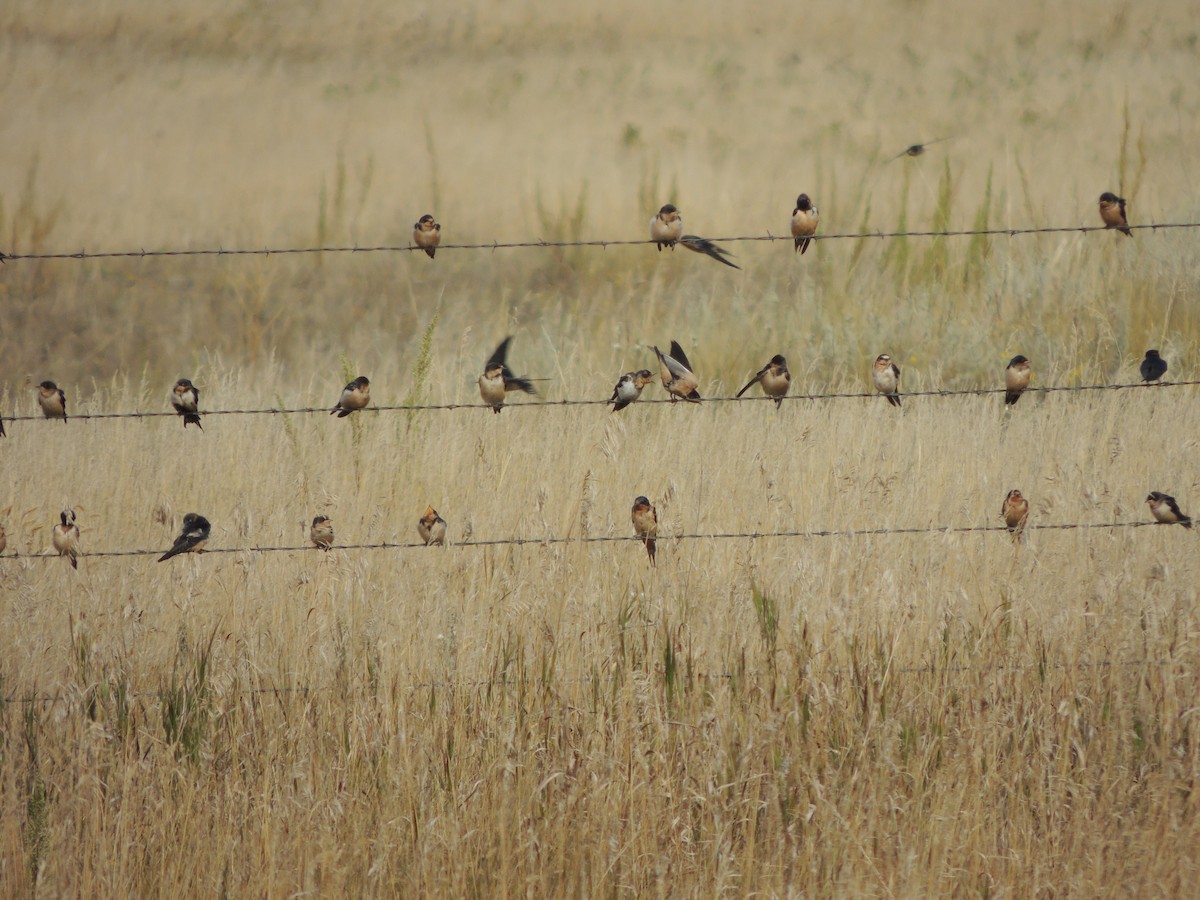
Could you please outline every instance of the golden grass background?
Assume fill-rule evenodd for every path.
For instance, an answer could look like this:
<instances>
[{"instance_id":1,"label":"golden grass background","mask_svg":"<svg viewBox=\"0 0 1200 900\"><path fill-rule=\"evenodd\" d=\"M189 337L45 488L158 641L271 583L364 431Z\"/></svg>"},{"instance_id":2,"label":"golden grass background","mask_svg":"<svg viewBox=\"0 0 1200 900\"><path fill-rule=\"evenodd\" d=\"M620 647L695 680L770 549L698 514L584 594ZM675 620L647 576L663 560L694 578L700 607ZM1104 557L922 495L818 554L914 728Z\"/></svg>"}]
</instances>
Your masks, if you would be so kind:
<instances>
[{"instance_id":1,"label":"golden grass background","mask_svg":"<svg viewBox=\"0 0 1200 900\"><path fill-rule=\"evenodd\" d=\"M1197 881L1196 535L1180 528L1038 532L1017 551L1002 534L662 543L656 571L636 543L387 551L81 559L78 573L44 554L58 509L78 508L85 551L169 546L184 511L212 519L214 548L301 543L313 514L329 513L342 543L415 539L415 518L432 502L457 539L626 534L633 496L653 498L665 533L996 524L1003 493L1017 485L1031 498L1033 523L1139 520L1148 489L1171 491L1192 512L1198 489L1192 388L1028 396L1006 413L998 396L868 402L602 407L206 419L202 435L172 419L13 423L2 445L10 558L0 564L0 693L8 700L0 711L0 882L7 893L869 895L1186 895ZM434 211L448 240L640 238L656 207L673 199L697 234L782 233L801 189L822 209L822 230L1094 224L1101 190L1128 196L1132 222L1196 220L1197 28L1187 3L1014 5L971 13L952 3L723 6L472 4L273 7L13 3L0 14L4 62L0 223L5 251L405 243L418 215ZM862 390L877 352L899 360L905 388L996 386L1009 356L1026 353L1042 385L1130 380L1146 346L1161 346L1176 379L1196 377L1198 255L1193 231L817 243L801 261L786 244L731 244L744 273L651 247L298 257L10 262L0 270L0 414L34 412L30 381L58 380L75 412L162 408L174 378L193 377L207 408L332 405L350 375L368 374L376 402L476 402L475 376L500 337L514 332L513 368L547 381L546 396L604 398L621 371L650 365L649 345L681 340L708 395L731 394L776 351L787 354L799 390ZM909 143L946 136L922 158L886 161Z\"/></svg>"}]
</instances>

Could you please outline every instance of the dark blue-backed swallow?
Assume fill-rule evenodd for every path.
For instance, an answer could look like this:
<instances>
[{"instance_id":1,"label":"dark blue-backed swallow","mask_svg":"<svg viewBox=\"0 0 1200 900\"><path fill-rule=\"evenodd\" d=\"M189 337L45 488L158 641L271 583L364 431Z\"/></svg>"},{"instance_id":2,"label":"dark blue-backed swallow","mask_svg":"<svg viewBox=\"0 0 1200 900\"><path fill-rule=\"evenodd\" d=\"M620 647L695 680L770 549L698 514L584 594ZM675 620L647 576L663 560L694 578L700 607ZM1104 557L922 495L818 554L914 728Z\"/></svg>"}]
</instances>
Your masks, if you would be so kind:
<instances>
[{"instance_id":1,"label":"dark blue-backed swallow","mask_svg":"<svg viewBox=\"0 0 1200 900\"><path fill-rule=\"evenodd\" d=\"M924 142L924 143L913 144L890 159L889 161L897 159L903 156L916 157L924 154L927 148L933 144L944 141L950 138L940 138L933 140Z\"/></svg>"},{"instance_id":2,"label":"dark blue-backed swallow","mask_svg":"<svg viewBox=\"0 0 1200 900\"><path fill-rule=\"evenodd\" d=\"M640 398L642 391L647 384L652 383L652 373L648 370L629 372L622 375L615 387L609 402L614 404L612 412L623 409Z\"/></svg>"},{"instance_id":3,"label":"dark blue-backed swallow","mask_svg":"<svg viewBox=\"0 0 1200 900\"><path fill-rule=\"evenodd\" d=\"M902 405L899 393L900 370L888 354L880 354L873 364L873 382L878 392L885 395L890 403L898 407Z\"/></svg>"},{"instance_id":4,"label":"dark blue-backed swallow","mask_svg":"<svg viewBox=\"0 0 1200 900\"><path fill-rule=\"evenodd\" d=\"M38 399L45 418L60 418L65 422L67 418L66 400L65 393L54 382L46 380L38 385L39 394Z\"/></svg>"},{"instance_id":5,"label":"dark blue-backed swallow","mask_svg":"<svg viewBox=\"0 0 1200 900\"><path fill-rule=\"evenodd\" d=\"M190 380L184 378L178 380L174 386L170 399L171 404L178 414L183 417L183 421L185 429L189 424L194 424L203 431L198 411L199 391Z\"/></svg>"},{"instance_id":6,"label":"dark blue-backed swallow","mask_svg":"<svg viewBox=\"0 0 1200 900\"><path fill-rule=\"evenodd\" d=\"M331 520L327 515L317 515L312 521L310 528L310 540L316 548L328 551L334 542L335 536Z\"/></svg>"},{"instance_id":7,"label":"dark blue-backed swallow","mask_svg":"<svg viewBox=\"0 0 1200 900\"><path fill-rule=\"evenodd\" d=\"M756 383L760 384L765 395L774 398L778 409L782 404L782 400L789 390L790 384L790 373L787 367L786 359L783 355L777 354L737 393L736 397L740 397L752 386Z\"/></svg>"},{"instance_id":8,"label":"dark blue-backed swallow","mask_svg":"<svg viewBox=\"0 0 1200 900\"><path fill-rule=\"evenodd\" d=\"M340 417L347 417L353 412L365 408L370 401L370 381L364 376L360 376L346 385L337 404L331 411L331 415L336 414Z\"/></svg>"},{"instance_id":9,"label":"dark blue-backed swallow","mask_svg":"<svg viewBox=\"0 0 1200 900\"><path fill-rule=\"evenodd\" d=\"M441 225L435 222L433 215L426 214L422 216L414 226L413 239L414 244L421 248L431 258L435 257L437 247L440 242L441 232Z\"/></svg>"},{"instance_id":10,"label":"dark blue-backed swallow","mask_svg":"<svg viewBox=\"0 0 1200 900\"><path fill-rule=\"evenodd\" d=\"M1168 524L1180 524L1190 530L1192 526L1191 518L1182 512L1173 496L1157 491L1151 491L1146 500L1154 517L1158 522Z\"/></svg>"},{"instance_id":11,"label":"dark blue-backed swallow","mask_svg":"<svg viewBox=\"0 0 1200 900\"><path fill-rule=\"evenodd\" d=\"M1160 380L1168 370L1168 364L1160 355L1157 349L1146 350L1145 356L1140 366L1140 373L1144 382L1150 382Z\"/></svg>"},{"instance_id":12,"label":"dark blue-backed swallow","mask_svg":"<svg viewBox=\"0 0 1200 900\"><path fill-rule=\"evenodd\" d=\"M1005 405L1015 405L1024 391L1028 387L1031 377L1031 367L1028 359L1022 355L1017 355L1012 358L1005 371Z\"/></svg>"},{"instance_id":13,"label":"dark blue-backed swallow","mask_svg":"<svg viewBox=\"0 0 1200 900\"><path fill-rule=\"evenodd\" d=\"M1126 213L1126 200L1110 192L1104 192L1099 199L1099 213L1106 227L1111 229L1116 228L1127 236L1132 237L1132 232L1128 225Z\"/></svg>"},{"instance_id":14,"label":"dark blue-backed swallow","mask_svg":"<svg viewBox=\"0 0 1200 900\"><path fill-rule=\"evenodd\" d=\"M210 522L204 517L195 513L189 513L184 516L181 533L172 546L158 561L161 562L186 552L202 552L205 545L209 539L211 528Z\"/></svg>"},{"instance_id":15,"label":"dark blue-backed swallow","mask_svg":"<svg viewBox=\"0 0 1200 900\"><path fill-rule=\"evenodd\" d=\"M794 238L795 248L802 255L806 252L811 242L812 235L816 233L819 222L819 212L806 193L802 193L798 196L791 220L791 232Z\"/></svg>"}]
</instances>

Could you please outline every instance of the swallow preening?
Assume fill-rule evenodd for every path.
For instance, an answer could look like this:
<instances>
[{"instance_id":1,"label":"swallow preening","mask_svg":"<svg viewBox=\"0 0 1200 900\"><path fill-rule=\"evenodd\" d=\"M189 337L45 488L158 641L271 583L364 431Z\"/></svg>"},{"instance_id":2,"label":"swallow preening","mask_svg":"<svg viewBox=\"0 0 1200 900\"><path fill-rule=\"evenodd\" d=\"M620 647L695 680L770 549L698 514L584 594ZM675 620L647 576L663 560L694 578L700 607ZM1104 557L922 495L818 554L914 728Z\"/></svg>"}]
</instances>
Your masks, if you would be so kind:
<instances>
[{"instance_id":1,"label":"swallow preening","mask_svg":"<svg viewBox=\"0 0 1200 900\"><path fill-rule=\"evenodd\" d=\"M360 376L346 385L337 404L331 411L331 415L336 414L340 417L346 417L354 411L364 409L370 401L370 381L364 376Z\"/></svg>"},{"instance_id":2,"label":"swallow preening","mask_svg":"<svg viewBox=\"0 0 1200 900\"><path fill-rule=\"evenodd\" d=\"M631 518L636 536L642 539L652 565L656 565L656 539L658 522L655 508L645 496L638 496L635 500L632 507Z\"/></svg>"},{"instance_id":3,"label":"swallow preening","mask_svg":"<svg viewBox=\"0 0 1200 900\"><path fill-rule=\"evenodd\" d=\"M158 561L161 562L183 553L188 552L201 553L209 538L211 529L210 522L204 517L195 513L187 513L183 519L181 533L172 546Z\"/></svg>"},{"instance_id":4,"label":"swallow preening","mask_svg":"<svg viewBox=\"0 0 1200 900\"><path fill-rule=\"evenodd\" d=\"M445 546L447 523L432 506L428 506L424 513L417 523L418 531L420 537L427 547L435 544Z\"/></svg>"},{"instance_id":5,"label":"swallow preening","mask_svg":"<svg viewBox=\"0 0 1200 900\"><path fill-rule=\"evenodd\" d=\"M696 235L685 235L682 231L683 226L681 214L673 204L665 204L650 221L650 240L655 242L659 251L665 246L673 250L676 244L680 243L688 249L708 256L723 264L736 269L741 268L728 260L731 254L711 241Z\"/></svg>"},{"instance_id":6,"label":"swallow preening","mask_svg":"<svg viewBox=\"0 0 1200 900\"><path fill-rule=\"evenodd\" d=\"M1128 225L1126 214L1126 200L1110 192L1104 192L1099 199L1099 212L1102 220L1108 229L1116 228L1127 236L1132 237L1132 232Z\"/></svg>"},{"instance_id":7,"label":"swallow preening","mask_svg":"<svg viewBox=\"0 0 1200 900\"><path fill-rule=\"evenodd\" d=\"M916 157L924 154L930 145L947 140L949 138L941 138L929 141L911 145L893 157L889 161L905 156Z\"/></svg>"},{"instance_id":8,"label":"swallow preening","mask_svg":"<svg viewBox=\"0 0 1200 900\"><path fill-rule=\"evenodd\" d=\"M1015 405L1021 395L1029 385L1031 376L1031 370L1029 360L1021 354L1012 358L1005 371L1005 405Z\"/></svg>"},{"instance_id":9,"label":"swallow preening","mask_svg":"<svg viewBox=\"0 0 1200 900\"><path fill-rule=\"evenodd\" d=\"M311 543L317 548L327 552L333 544L335 536L331 520L327 515L317 515L312 521L309 534Z\"/></svg>"},{"instance_id":10,"label":"swallow preening","mask_svg":"<svg viewBox=\"0 0 1200 900\"><path fill-rule=\"evenodd\" d=\"M790 385L790 373L784 356L777 354L735 395L740 398L753 384L758 383L766 396L774 398L777 409L781 407L783 398L788 392Z\"/></svg>"},{"instance_id":11,"label":"swallow preening","mask_svg":"<svg viewBox=\"0 0 1200 900\"><path fill-rule=\"evenodd\" d=\"M435 221L432 215L427 214L422 216L414 226L413 243L420 248L431 258L435 257L437 247L440 242L440 233L441 225Z\"/></svg>"},{"instance_id":12,"label":"swallow preening","mask_svg":"<svg viewBox=\"0 0 1200 900\"><path fill-rule=\"evenodd\" d=\"M52 532L52 542L55 549L62 556L68 557L73 568L77 569L78 544L80 535L80 530L76 524L76 515L73 509L67 509L60 512L60 524L55 525Z\"/></svg>"},{"instance_id":13,"label":"swallow preening","mask_svg":"<svg viewBox=\"0 0 1200 900\"><path fill-rule=\"evenodd\" d=\"M629 372L622 375L615 386L609 402L614 404L612 413L623 409L640 398L642 391L646 385L652 383L653 377L651 371L644 370Z\"/></svg>"},{"instance_id":14,"label":"swallow preening","mask_svg":"<svg viewBox=\"0 0 1200 900\"><path fill-rule=\"evenodd\" d=\"M1020 540L1026 526L1029 510L1028 502L1023 496L1020 490L1014 489L1009 491L1004 500L1002 506L1001 515L1014 541Z\"/></svg>"},{"instance_id":15,"label":"swallow preening","mask_svg":"<svg viewBox=\"0 0 1200 900\"><path fill-rule=\"evenodd\" d=\"M791 220L791 231L795 244L795 250L802 255L806 252L811 242L812 235L816 233L819 222L819 212L806 193L802 193L798 196Z\"/></svg>"},{"instance_id":16,"label":"swallow preening","mask_svg":"<svg viewBox=\"0 0 1200 900\"><path fill-rule=\"evenodd\" d=\"M1146 501L1154 517L1159 523L1170 524L1180 524L1187 529L1191 529L1192 525L1191 518L1181 511L1174 497L1158 491L1153 491L1147 496Z\"/></svg>"},{"instance_id":17,"label":"swallow preening","mask_svg":"<svg viewBox=\"0 0 1200 900\"><path fill-rule=\"evenodd\" d=\"M1140 366L1140 374L1144 382L1151 382L1160 380L1167 372L1168 364L1160 355L1157 349L1146 350L1145 356Z\"/></svg>"},{"instance_id":18,"label":"swallow preening","mask_svg":"<svg viewBox=\"0 0 1200 900\"><path fill-rule=\"evenodd\" d=\"M673 403L679 398L697 403L701 402L701 396L698 392L698 380L684 352L678 343L673 340L670 346L670 355L664 355L657 346L653 347L660 363L660 377L663 385L670 395Z\"/></svg>"},{"instance_id":19,"label":"swallow preening","mask_svg":"<svg viewBox=\"0 0 1200 900\"><path fill-rule=\"evenodd\" d=\"M38 399L45 418L61 418L64 422L67 420L66 399L65 393L52 381L47 380L38 385Z\"/></svg>"},{"instance_id":20,"label":"swallow preening","mask_svg":"<svg viewBox=\"0 0 1200 900\"><path fill-rule=\"evenodd\" d=\"M185 429L190 424L194 424L203 431L198 411L199 391L186 377L177 381L170 396L170 402L177 413L182 416Z\"/></svg>"},{"instance_id":21,"label":"swallow preening","mask_svg":"<svg viewBox=\"0 0 1200 900\"><path fill-rule=\"evenodd\" d=\"M888 354L880 354L873 364L873 380L876 390L887 397L888 402L900 408L901 400L899 394L900 370Z\"/></svg>"},{"instance_id":22,"label":"swallow preening","mask_svg":"<svg viewBox=\"0 0 1200 900\"><path fill-rule=\"evenodd\" d=\"M536 379L515 376L508 367L506 361L507 352L513 337L508 335L499 345L488 360L478 382L482 399L493 408L494 413L499 414L504 405L506 393L513 390L518 390L537 396L537 391L532 382Z\"/></svg>"}]
</instances>

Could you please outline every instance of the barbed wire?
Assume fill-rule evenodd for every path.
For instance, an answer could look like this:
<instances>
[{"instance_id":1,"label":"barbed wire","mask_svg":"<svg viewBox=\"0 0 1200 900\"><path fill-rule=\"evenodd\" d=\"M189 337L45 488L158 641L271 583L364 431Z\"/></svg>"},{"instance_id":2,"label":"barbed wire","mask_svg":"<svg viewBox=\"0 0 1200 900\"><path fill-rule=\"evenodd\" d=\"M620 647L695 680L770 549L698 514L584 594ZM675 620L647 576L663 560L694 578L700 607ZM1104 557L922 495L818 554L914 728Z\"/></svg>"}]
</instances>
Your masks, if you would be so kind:
<instances>
[{"instance_id":1,"label":"barbed wire","mask_svg":"<svg viewBox=\"0 0 1200 900\"><path fill-rule=\"evenodd\" d=\"M86 251L11 254L0 252L0 264L8 261L197 256L266 256L279 255L399 252L424 252L424 248L411 244L393 245L290 247L250 249L209 248L173 250ZM926 237L999 236L1011 237L1036 234L1104 232L1114 229L1102 226L1062 226L951 230L853 232L816 234L808 238L816 241L890 239ZM437 248L438 252L450 250L483 250L587 247L605 249L609 247L656 245L656 241L646 239L554 241L538 240L478 243L441 243ZM719 243L795 241L791 234L776 235L769 232L763 235L747 235L706 238ZM1134 224L1121 227L1133 230L1158 230L1200 228L1200 222Z\"/></svg>"}]
</instances>

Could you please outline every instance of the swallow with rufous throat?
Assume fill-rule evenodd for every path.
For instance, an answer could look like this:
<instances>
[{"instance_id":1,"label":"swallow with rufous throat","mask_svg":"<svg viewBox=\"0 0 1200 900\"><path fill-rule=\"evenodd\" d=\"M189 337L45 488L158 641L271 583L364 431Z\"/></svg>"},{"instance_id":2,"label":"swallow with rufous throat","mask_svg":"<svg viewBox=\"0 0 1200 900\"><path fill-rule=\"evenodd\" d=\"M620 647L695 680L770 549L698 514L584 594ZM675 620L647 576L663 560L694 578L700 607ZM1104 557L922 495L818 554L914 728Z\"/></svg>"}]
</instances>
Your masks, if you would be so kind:
<instances>
[{"instance_id":1,"label":"swallow with rufous throat","mask_svg":"<svg viewBox=\"0 0 1200 900\"><path fill-rule=\"evenodd\" d=\"M1022 355L1016 355L1010 361L1005 372L1005 405L1015 405L1021 395L1029 385L1031 376L1031 370L1029 360Z\"/></svg>"},{"instance_id":2,"label":"swallow with rufous throat","mask_svg":"<svg viewBox=\"0 0 1200 900\"><path fill-rule=\"evenodd\" d=\"M632 507L631 518L635 534L643 540L651 563L656 566L656 539L658 522L655 508L645 496L638 496L635 500Z\"/></svg>"},{"instance_id":3,"label":"swallow with rufous throat","mask_svg":"<svg viewBox=\"0 0 1200 900\"><path fill-rule=\"evenodd\" d=\"M672 340L670 347L671 355L665 355L655 345L653 348L660 362L660 377L663 385L670 395L673 403L678 397L698 404L702 400L698 390L698 380L684 352L677 341Z\"/></svg>"},{"instance_id":4,"label":"swallow with rufous throat","mask_svg":"<svg viewBox=\"0 0 1200 900\"><path fill-rule=\"evenodd\" d=\"M312 521L309 534L311 543L317 548L327 552L333 544L335 537L331 519L325 515L317 515Z\"/></svg>"},{"instance_id":5,"label":"swallow with rufous throat","mask_svg":"<svg viewBox=\"0 0 1200 900\"><path fill-rule=\"evenodd\" d=\"M1140 373L1144 382L1150 382L1157 381L1163 377L1167 371L1168 365L1155 348L1146 351L1145 356L1140 366Z\"/></svg>"},{"instance_id":6,"label":"swallow with rufous throat","mask_svg":"<svg viewBox=\"0 0 1200 900\"><path fill-rule=\"evenodd\" d=\"M447 529L447 523L432 506L428 506L417 525L419 535L426 546L436 544L444 546Z\"/></svg>"},{"instance_id":7,"label":"swallow with rufous throat","mask_svg":"<svg viewBox=\"0 0 1200 900\"><path fill-rule=\"evenodd\" d=\"M916 157L924 154L927 148L933 144L947 140L949 138L941 138L921 143L911 145L893 157L889 161L899 158L903 156Z\"/></svg>"},{"instance_id":8,"label":"swallow with rufous throat","mask_svg":"<svg viewBox=\"0 0 1200 900\"><path fill-rule=\"evenodd\" d=\"M340 417L346 417L354 411L364 409L370 401L370 381L364 376L360 376L346 385L337 404L331 411L331 415L336 414Z\"/></svg>"},{"instance_id":9,"label":"swallow with rufous throat","mask_svg":"<svg viewBox=\"0 0 1200 900\"><path fill-rule=\"evenodd\" d=\"M811 242L812 236L816 233L819 222L819 211L812 203L807 194L802 193L798 196L791 220L791 232L795 242L795 249L802 255L806 252Z\"/></svg>"},{"instance_id":10,"label":"swallow with rufous throat","mask_svg":"<svg viewBox=\"0 0 1200 900\"><path fill-rule=\"evenodd\" d=\"M77 569L78 544L80 535L80 530L76 524L76 515L73 509L67 509L60 512L60 524L55 525L52 532L52 544L61 556L69 557L72 567Z\"/></svg>"},{"instance_id":11,"label":"swallow with rufous throat","mask_svg":"<svg viewBox=\"0 0 1200 900\"><path fill-rule=\"evenodd\" d=\"M777 353L735 396L740 398L755 382L760 384L764 394L775 399L777 409L781 407L783 398L788 392L790 385L790 376L785 357Z\"/></svg>"},{"instance_id":12,"label":"swallow with rufous throat","mask_svg":"<svg viewBox=\"0 0 1200 900\"><path fill-rule=\"evenodd\" d=\"M537 391L532 382L537 379L515 376L508 367L506 361L507 351L514 336L510 335L503 340L488 360L478 382L482 399L493 408L494 413L499 414L505 402L506 393L513 390L518 390L537 396Z\"/></svg>"},{"instance_id":13,"label":"swallow with rufous throat","mask_svg":"<svg viewBox=\"0 0 1200 900\"><path fill-rule=\"evenodd\" d=\"M873 364L873 380L876 390L887 397L889 403L898 407L902 405L899 393L900 371L897 365L892 362L891 357L887 354L880 354Z\"/></svg>"},{"instance_id":14,"label":"swallow with rufous throat","mask_svg":"<svg viewBox=\"0 0 1200 900\"><path fill-rule=\"evenodd\" d=\"M203 431L198 410L199 391L189 379L183 378L177 381L170 396L170 402L177 413L182 416L185 429L190 424L194 424Z\"/></svg>"},{"instance_id":15,"label":"swallow with rufous throat","mask_svg":"<svg viewBox=\"0 0 1200 900\"><path fill-rule=\"evenodd\" d=\"M1132 237L1132 232L1128 225L1126 213L1126 200L1110 192L1104 192L1099 199L1099 212L1102 220L1107 228L1111 229L1116 228L1127 236Z\"/></svg>"},{"instance_id":16,"label":"swallow with rufous throat","mask_svg":"<svg viewBox=\"0 0 1200 900\"><path fill-rule=\"evenodd\" d=\"M183 519L181 533L172 546L158 561L161 562L183 553L190 552L201 553L210 536L211 526L209 521L204 517L195 513L187 513Z\"/></svg>"},{"instance_id":17,"label":"swallow with rufous throat","mask_svg":"<svg viewBox=\"0 0 1200 900\"><path fill-rule=\"evenodd\" d=\"M1019 540L1025 528L1029 510L1028 502L1023 496L1020 490L1014 489L1009 491L1004 500L1002 506L1001 515L1014 540Z\"/></svg>"},{"instance_id":18,"label":"swallow with rufous throat","mask_svg":"<svg viewBox=\"0 0 1200 900\"><path fill-rule=\"evenodd\" d=\"M672 249L682 236L682 219L676 207L671 204L665 204L650 221L650 230L651 240L655 242L660 253L665 245Z\"/></svg>"},{"instance_id":19,"label":"swallow with rufous throat","mask_svg":"<svg viewBox=\"0 0 1200 900\"><path fill-rule=\"evenodd\" d=\"M651 371L643 370L625 373L618 381L609 402L614 404L612 413L623 409L640 398L642 391L647 384L652 383L653 377Z\"/></svg>"},{"instance_id":20,"label":"swallow with rufous throat","mask_svg":"<svg viewBox=\"0 0 1200 900\"><path fill-rule=\"evenodd\" d=\"M427 214L422 216L414 226L413 239L414 244L423 250L431 258L435 257L436 249L440 242L440 233L441 225L435 221L432 215Z\"/></svg>"},{"instance_id":21,"label":"swallow with rufous throat","mask_svg":"<svg viewBox=\"0 0 1200 900\"><path fill-rule=\"evenodd\" d=\"M1190 517L1182 513L1174 497L1158 491L1153 491L1147 496L1146 501L1154 517L1159 523L1170 524L1182 524L1184 528L1191 529L1192 525Z\"/></svg>"},{"instance_id":22,"label":"swallow with rufous throat","mask_svg":"<svg viewBox=\"0 0 1200 900\"><path fill-rule=\"evenodd\" d=\"M45 418L60 418L65 422L67 418L66 401L65 393L52 381L47 380L39 384L38 388L39 392L38 399Z\"/></svg>"}]
</instances>

